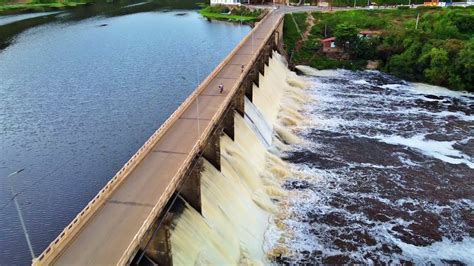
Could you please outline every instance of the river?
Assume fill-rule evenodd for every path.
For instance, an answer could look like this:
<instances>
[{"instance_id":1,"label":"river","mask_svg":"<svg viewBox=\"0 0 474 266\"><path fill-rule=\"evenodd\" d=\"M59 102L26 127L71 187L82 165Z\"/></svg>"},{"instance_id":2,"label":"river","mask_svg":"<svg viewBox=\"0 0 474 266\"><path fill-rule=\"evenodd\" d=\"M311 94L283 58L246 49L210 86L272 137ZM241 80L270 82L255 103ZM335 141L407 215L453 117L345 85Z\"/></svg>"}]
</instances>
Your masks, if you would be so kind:
<instances>
[{"instance_id":1,"label":"river","mask_svg":"<svg viewBox=\"0 0 474 266\"><path fill-rule=\"evenodd\" d=\"M450 91L444 88L407 82L376 71L351 71L341 70L317 71L303 67L308 88L309 102L302 109L306 122L296 130L303 141L300 145L295 145L284 156L296 174L284 181L283 185L289 193L288 199L282 204L287 207L284 221L288 233L285 242L288 255L280 258L280 262L313 264L318 263L330 264L353 263L397 264L411 262L423 265L430 264L463 263L472 265L474 261L474 94Z\"/></svg>"},{"instance_id":2,"label":"river","mask_svg":"<svg viewBox=\"0 0 474 266\"><path fill-rule=\"evenodd\" d=\"M9 178L20 203L36 256L43 250L131 156L250 30L249 26L207 21L197 13L192 2L182 1L177 8L166 3L93 5L72 11L19 17L11 16L0 18L0 70L0 264L29 264L31 260L9 187L8 174L21 169L25 170Z\"/></svg>"}]
</instances>

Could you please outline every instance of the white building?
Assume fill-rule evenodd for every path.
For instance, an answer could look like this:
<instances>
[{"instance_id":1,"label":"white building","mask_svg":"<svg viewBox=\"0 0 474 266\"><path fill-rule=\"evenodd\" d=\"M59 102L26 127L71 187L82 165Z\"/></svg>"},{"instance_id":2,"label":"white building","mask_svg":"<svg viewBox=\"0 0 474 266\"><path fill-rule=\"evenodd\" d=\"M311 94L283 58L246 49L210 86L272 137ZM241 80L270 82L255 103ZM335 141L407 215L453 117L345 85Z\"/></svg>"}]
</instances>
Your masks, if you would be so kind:
<instances>
[{"instance_id":1,"label":"white building","mask_svg":"<svg viewBox=\"0 0 474 266\"><path fill-rule=\"evenodd\" d=\"M255 4L259 5L266 4L283 4L287 5L289 4L288 0L210 0L210 4L213 5L221 4L224 5L232 5L251 4Z\"/></svg>"},{"instance_id":2,"label":"white building","mask_svg":"<svg viewBox=\"0 0 474 266\"><path fill-rule=\"evenodd\" d=\"M224 5L241 5L241 0L210 0L210 4L213 5L221 4ZM243 4L246 1L242 1Z\"/></svg>"}]
</instances>

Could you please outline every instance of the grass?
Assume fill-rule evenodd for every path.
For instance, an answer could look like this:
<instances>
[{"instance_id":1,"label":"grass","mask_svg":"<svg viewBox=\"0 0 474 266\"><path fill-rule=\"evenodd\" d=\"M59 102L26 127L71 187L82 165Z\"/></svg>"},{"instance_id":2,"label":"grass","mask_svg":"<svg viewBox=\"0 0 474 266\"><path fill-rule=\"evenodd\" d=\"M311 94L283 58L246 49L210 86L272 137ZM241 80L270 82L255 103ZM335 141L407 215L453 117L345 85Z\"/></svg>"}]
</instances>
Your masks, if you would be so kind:
<instances>
[{"instance_id":1,"label":"grass","mask_svg":"<svg viewBox=\"0 0 474 266\"><path fill-rule=\"evenodd\" d=\"M283 29L284 35L284 42L286 49L289 54L292 54L294 50L296 45L302 38L301 34L305 31L308 26L306 22L307 14L305 13L296 13L292 14L286 14L284 21Z\"/></svg>"},{"instance_id":2,"label":"grass","mask_svg":"<svg viewBox=\"0 0 474 266\"><path fill-rule=\"evenodd\" d=\"M213 5L211 6L207 6L200 10L200 14L205 17L211 19L231 21L242 22L251 22L258 21L262 14L262 10L251 10L248 8L242 6L230 7L223 5Z\"/></svg>"},{"instance_id":3,"label":"grass","mask_svg":"<svg viewBox=\"0 0 474 266\"><path fill-rule=\"evenodd\" d=\"M65 9L71 8L86 4L85 2L71 2L62 2L40 3L32 3L10 4L6 4L0 5L0 14L12 14L26 12L40 12Z\"/></svg>"},{"instance_id":4,"label":"grass","mask_svg":"<svg viewBox=\"0 0 474 266\"><path fill-rule=\"evenodd\" d=\"M253 16L247 16L237 15L225 14L208 12L203 9L199 13L203 16L210 19L224 20L235 21L240 21L244 22L257 21L258 19L257 17Z\"/></svg>"}]
</instances>

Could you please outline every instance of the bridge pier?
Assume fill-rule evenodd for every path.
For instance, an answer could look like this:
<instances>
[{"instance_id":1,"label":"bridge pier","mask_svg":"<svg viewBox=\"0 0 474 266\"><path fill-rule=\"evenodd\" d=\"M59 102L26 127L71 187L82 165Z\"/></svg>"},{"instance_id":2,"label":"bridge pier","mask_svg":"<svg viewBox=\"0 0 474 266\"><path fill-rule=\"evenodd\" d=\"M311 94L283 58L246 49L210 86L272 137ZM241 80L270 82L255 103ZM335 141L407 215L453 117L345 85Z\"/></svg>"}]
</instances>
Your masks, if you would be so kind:
<instances>
[{"instance_id":1,"label":"bridge pier","mask_svg":"<svg viewBox=\"0 0 474 266\"><path fill-rule=\"evenodd\" d=\"M223 128L224 133L228 135L232 140L236 140L235 139L234 118L235 108L234 102L233 101L223 117L221 124Z\"/></svg>"},{"instance_id":2,"label":"bridge pier","mask_svg":"<svg viewBox=\"0 0 474 266\"><path fill-rule=\"evenodd\" d=\"M222 132L222 128L219 124L217 127L208 139L203 151L202 156L207 160L215 167L220 171L221 167L220 166L220 137Z\"/></svg>"},{"instance_id":3,"label":"bridge pier","mask_svg":"<svg viewBox=\"0 0 474 266\"><path fill-rule=\"evenodd\" d=\"M148 232L149 232L142 242L142 246L143 245L137 254L134 261L132 261L131 265L146 265L150 263L150 262L159 265L172 265L172 255L170 238L171 234L171 223L173 215L171 211L170 213L166 213L162 219L158 219L152 226ZM161 224L160 224L159 220L162 220ZM148 258L144 258L145 255Z\"/></svg>"},{"instance_id":4,"label":"bridge pier","mask_svg":"<svg viewBox=\"0 0 474 266\"><path fill-rule=\"evenodd\" d=\"M246 90L242 84L237 91L233 100L233 104L236 112L240 114L241 116L245 116L244 115L245 108L244 110L245 104L245 95ZM250 87L252 84L253 83L250 83Z\"/></svg>"},{"instance_id":5,"label":"bridge pier","mask_svg":"<svg viewBox=\"0 0 474 266\"><path fill-rule=\"evenodd\" d=\"M201 173L203 170L203 163L201 158L196 158L195 160L194 166L186 175L184 179L185 180L179 191L179 195L187 202L197 211L202 214L201 188Z\"/></svg>"}]
</instances>

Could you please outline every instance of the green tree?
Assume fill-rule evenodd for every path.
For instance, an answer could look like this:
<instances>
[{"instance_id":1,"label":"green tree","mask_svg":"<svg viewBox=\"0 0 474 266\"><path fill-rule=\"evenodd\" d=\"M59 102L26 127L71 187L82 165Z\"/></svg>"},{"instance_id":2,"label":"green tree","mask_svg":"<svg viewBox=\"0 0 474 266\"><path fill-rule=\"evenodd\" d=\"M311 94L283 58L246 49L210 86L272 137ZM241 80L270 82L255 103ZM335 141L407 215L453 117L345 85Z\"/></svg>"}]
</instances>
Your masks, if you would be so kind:
<instances>
[{"instance_id":1,"label":"green tree","mask_svg":"<svg viewBox=\"0 0 474 266\"><path fill-rule=\"evenodd\" d=\"M344 23L337 25L335 31L334 30L334 35L336 38L335 42L337 47L342 47L345 51L349 51L355 47L356 47L358 39L358 32L355 26L351 25L347 23Z\"/></svg>"},{"instance_id":2,"label":"green tree","mask_svg":"<svg viewBox=\"0 0 474 266\"><path fill-rule=\"evenodd\" d=\"M461 83L462 85L457 89L465 89L470 91L474 91L474 38L472 38L467 42L466 42L464 47L459 53L454 63L454 70L462 81Z\"/></svg>"},{"instance_id":3,"label":"green tree","mask_svg":"<svg viewBox=\"0 0 474 266\"><path fill-rule=\"evenodd\" d=\"M424 74L426 78L430 83L438 85L447 85L449 78L449 61L448 52L441 48L432 48L428 55L430 60L430 67L424 70Z\"/></svg>"},{"instance_id":4,"label":"green tree","mask_svg":"<svg viewBox=\"0 0 474 266\"><path fill-rule=\"evenodd\" d=\"M401 54L390 57L387 63L386 70L391 73L406 79L415 80L419 80L419 74L417 70L418 57L421 51L422 45L418 42L412 42L412 44Z\"/></svg>"}]
</instances>

